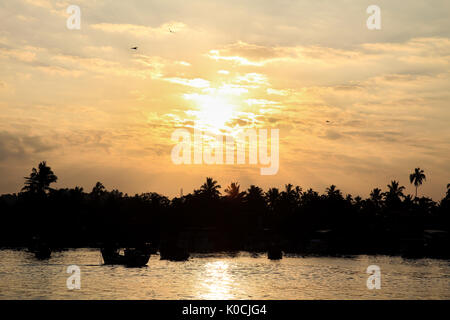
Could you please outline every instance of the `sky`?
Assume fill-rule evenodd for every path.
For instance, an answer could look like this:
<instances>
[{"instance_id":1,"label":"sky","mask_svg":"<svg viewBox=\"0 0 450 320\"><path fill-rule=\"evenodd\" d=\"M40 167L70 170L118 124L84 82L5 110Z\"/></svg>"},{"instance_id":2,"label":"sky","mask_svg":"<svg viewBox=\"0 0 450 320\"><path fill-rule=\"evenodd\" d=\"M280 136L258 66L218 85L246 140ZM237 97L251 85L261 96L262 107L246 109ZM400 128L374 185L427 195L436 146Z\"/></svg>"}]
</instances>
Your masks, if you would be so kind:
<instances>
[{"instance_id":1,"label":"sky","mask_svg":"<svg viewBox=\"0 0 450 320\"><path fill-rule=\"evenodd\" d=\"M450 180L450 25L448 1L358 1L336 0L311 1L297 0L262 1L242 0L139 1L81 0L77 1L18 0L0 2L0 194L19 192L27 175L45 159L58 177L57 188L80 186L89 192L98 180L109 190L118 189L125 193L158 192L171 197L178 195L182 187L185 194L200 186L211 175L223 188L237 180L243 189L254 183L266 189L290 183L322 192L333 183L345 193L366 196L375 186L384 189L391 180L399 180L412 195L414 188L409 182L409 174L417 167L424 168L427 180L418 193L440 200ZM180 128L193 131L195 125L209 132L230 135L249 128L279 129L279 169L276 175L260 175L260 165L244 164L237 165L173 164L171 152L176 143L171 138L173 131ZM368 5L378 5L381 10L381 30L369 30L366 25ZM67 29L67 8L76 4L81 10L80 29Z\"/></svg>"}]
</instances>

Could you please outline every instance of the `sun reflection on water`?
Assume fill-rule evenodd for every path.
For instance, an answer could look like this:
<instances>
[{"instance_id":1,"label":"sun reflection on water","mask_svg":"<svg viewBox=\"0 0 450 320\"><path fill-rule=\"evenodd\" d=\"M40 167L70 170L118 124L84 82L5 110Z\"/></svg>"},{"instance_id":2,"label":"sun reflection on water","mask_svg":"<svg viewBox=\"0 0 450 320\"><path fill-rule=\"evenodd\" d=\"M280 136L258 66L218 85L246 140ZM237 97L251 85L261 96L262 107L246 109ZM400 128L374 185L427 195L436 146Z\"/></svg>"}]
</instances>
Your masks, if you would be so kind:
<instances>
[{"instance_id":1,"label":"sun reflection on water","mask_svg":"<svg viewBox=\"0 0 450 320\"><path fill-rule=\"evenodd\" d=\"M218 261L210 262L205 264L200 277L201 283L198 284L203 288L198 292L201 292L198 299L216 299L220 300L233 299L236 297L231 292L234 280L233 281L232 277L229 272L229 264L225 261L220 260Z\"/></svg>"}]
</instances>

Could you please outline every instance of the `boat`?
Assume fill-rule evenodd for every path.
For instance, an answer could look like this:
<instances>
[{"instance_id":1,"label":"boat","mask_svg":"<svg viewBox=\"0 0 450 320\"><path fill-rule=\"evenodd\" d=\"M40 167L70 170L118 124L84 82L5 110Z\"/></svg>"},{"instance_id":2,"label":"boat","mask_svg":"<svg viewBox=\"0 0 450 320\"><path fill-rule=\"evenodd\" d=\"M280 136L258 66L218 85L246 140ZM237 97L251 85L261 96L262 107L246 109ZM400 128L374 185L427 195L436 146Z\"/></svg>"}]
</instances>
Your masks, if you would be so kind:
<instances>
[{"instance_id":1,"label":"boat","mask_svg":"<svg viewBox=\"0 0 450 320\"><path fill-rule=\"evenodd\" d=\"M51 250L50 248L46 246L41 246L43 247L36 248L34 251L35 256L37 259L42 260L49 259L51 255Z\"/></svg>"},{"instance_id":2,"label":"boat","mask_svg":"<svg viewBox=\"0 0 450 320\"><path fill-rule=\"evenodd\" d=\"M33 236L31 245L29 247L29 251L33 252L34 253L36 258L40 260L42 260L49 259L51 255L51 249L47 243L39 238L40 237L34 237Z\"/></svg>"},{"instance_id":3,"label":"boat","mask_svg":"<svg viewBox=\"0 0 450 320\"><path fill-rule=\"evenodd\" d=\"M268 259L273 260L278 260L282 259L283 254L279 244L274 241L272 241L269 246L267 253Z\"/></svg>"},{"instance_id":4,"label":"boat","mask_svg":"<svg viewBox=\"0 0 450 320\"><path fill-rule=\"evenodd\" d=\"M120 248L114 247L105 247L101 248L101 252L103 259L105 265L124 265L128 267L141 267L145 266L148 262L151 255L151 251L149 247L143 246L144 247L128 248L124 248L124 254L120 254Z\"/></svg>"},{"instance_id":5,"label":"boat","mask_svg":"<svg viewBox=\"0 0 450 320\"><path fill-rule=\"evenodd\" d=\"M268 259L273 260L278 260L282 259L282 254L283 256L281 249L277 247L270 247L267 254L268 255Z\"/></svg>"}]
</instances>

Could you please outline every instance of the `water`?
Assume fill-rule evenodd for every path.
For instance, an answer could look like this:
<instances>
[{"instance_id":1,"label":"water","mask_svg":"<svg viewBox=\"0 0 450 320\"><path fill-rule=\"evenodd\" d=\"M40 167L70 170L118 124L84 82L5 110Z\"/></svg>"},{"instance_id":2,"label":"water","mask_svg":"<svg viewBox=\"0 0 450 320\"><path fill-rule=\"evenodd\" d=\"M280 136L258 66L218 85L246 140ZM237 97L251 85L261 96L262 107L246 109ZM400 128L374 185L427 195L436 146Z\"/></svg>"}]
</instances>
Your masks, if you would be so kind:
<instances>
[{"instance_id":1,"label":"water","mask_svg":"<svg viewBox=\"0 0 450 320\"><path fill-rule=\"evenodd\" d=\"M358 256L347 258L317 257L286 257L279 261L270 261L264 256L253 257L246 253L240 253L235 256L225 254L205 255L196 255L186 262L172 262L159 260L159 256L152 256L146 268L128 268L121 266L103 266L99 251L91 249L77 249L52 254L51 260L43 261L36 260L31 253L23 251L0 250L0 299L450 299L450 260L423 259L411 260L398 257L378 256ZM381 290L369 290L366 285L367 277L366 270L368 266L375 264L381 268ZM68 265L78 265L81 270L81 290L67 290L66 281L70 274L66 273Z\"/></svg>"}]
</instances>

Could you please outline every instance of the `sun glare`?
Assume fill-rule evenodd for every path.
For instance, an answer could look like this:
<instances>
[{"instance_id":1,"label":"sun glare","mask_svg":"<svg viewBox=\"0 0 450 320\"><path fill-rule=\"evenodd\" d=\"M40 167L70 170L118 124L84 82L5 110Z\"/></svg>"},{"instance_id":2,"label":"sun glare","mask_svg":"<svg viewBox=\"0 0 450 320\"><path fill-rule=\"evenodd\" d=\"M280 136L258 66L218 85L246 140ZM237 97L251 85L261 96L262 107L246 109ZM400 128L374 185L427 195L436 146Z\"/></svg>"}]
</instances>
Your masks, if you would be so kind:
<instances>
[{"instance_id":1,"label":"sun glare","mask_svg":"<svg viewBox=\"0 0 450 320\"><path fill-rule=\"evenodd\" d=\"M222 130L228 129L226 125L234 116L236 109L235 105L232 104L226 96L213 94L201 95L203 94L193 94L189 95L184 95L186 99L194 101L197 110L190 110L188 113L195 116L196 120L196 126L201 129L208 130L218 133Z\"/></svg>"}]
</instances>

